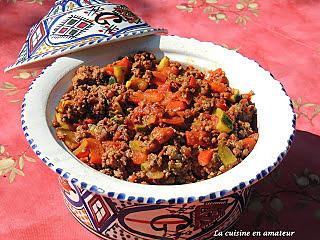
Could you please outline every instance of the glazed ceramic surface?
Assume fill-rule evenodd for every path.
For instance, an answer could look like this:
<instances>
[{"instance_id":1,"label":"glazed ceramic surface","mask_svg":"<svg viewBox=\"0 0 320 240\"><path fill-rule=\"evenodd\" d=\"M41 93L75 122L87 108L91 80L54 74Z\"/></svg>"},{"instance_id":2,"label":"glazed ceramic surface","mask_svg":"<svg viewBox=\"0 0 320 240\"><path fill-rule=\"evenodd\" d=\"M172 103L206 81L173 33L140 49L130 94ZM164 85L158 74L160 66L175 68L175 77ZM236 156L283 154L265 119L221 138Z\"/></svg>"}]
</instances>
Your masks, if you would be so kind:
<instances>
[{"instance_id":1,"label":"glazed ceramic surface","mask_svg":"<svg viewBox=\"0 0 320 240\"><path fill-rule=\"evenodd\" d=\"M6 71L36 62L78 51L95 46L101 45L116 41L158 33L165 33L166 29L154 28L149 25L123 5L113 4L103 0L57 0L46 16L31 28L29 32L15 64L7 67Z\"/></svg>"},{"instance_id":2,"label":"glazed ceramic surface","mask_svg":"<svg viewBox=\"0 0 320 240\"><path fill-rule=\"evenodd\" d=\"M175 239L188 239L197 240L201 239L206 240L215 235L215 232L219 232L227 229L235 223L245 208L250 196L250 187L243 190L240 190L225 197L213 200L199 201L182 204L171 204L167 203L157 204L146 204L133 201L125 201L103 196L75 186L60 176L59 181L66 206L74 217L86 228L104 239L121 239L126 240L135 239L160 239L164 240Z\"/></svg>"},{"instance_id":3,"label":"glazed ceramic surface","mask_svg":"<svg viewBox=\"0 0 320 240\"><path fill-rule=\"evenodd\" d=\"M205 239L212 234L214 229L223 230L232 224L242 211L247 200L248 190L244 190L265 176L273 170L283 158L292 142L295 126L295 116L291 102L281 84L255 62L246 58L235 52L210 43L200 42L194 39L187 39L174 36L148 36L114 43L57 59L52 65L47 67L38 78L34 81L25 97L22 107L22 126L26 137L32 148L42 161L66 180L69 187L63 188L64 197L68 207L75 217L84 225L101 235L112 234L110 229L115 225L127 233L136 236L152 239L160 236L169 238L181 234L186 234L187 238L191 236ZM154 53L158 58L165 55L186 65L190 64L203 69L214 69L220 67L224 69L232 87L236 88L243 92L253 90L256 94L253 99L257 108L259 139L254 149L244 161L225 173L211 179L191 184L163 186L137 184L124 181L105 175L82 163L56 138L55 131L51 123L59 100L71 83L71 79L76 69L81 65L98 65L102 66L115 60L120 56L131 54L140 50L146 50ZM75 213L80 211L90 220L84 220ZM188 213L184 212L180 217L180 209L190 208ZM99 203L94 208L95 199L99 199ZM175 216L171 222L169 215ZM163 226L171 227L170 231ZM138 222L128 220L137 219Z\"/></svg>"}]
</instances>

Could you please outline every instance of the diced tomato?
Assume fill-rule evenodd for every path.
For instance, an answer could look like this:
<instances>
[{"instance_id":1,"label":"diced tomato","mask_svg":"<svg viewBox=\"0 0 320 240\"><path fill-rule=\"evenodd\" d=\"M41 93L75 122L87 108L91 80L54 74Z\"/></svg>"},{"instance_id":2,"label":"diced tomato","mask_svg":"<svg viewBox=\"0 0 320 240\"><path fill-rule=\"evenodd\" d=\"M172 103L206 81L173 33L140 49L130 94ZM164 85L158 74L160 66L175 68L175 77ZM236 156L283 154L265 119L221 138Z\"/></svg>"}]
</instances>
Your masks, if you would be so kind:
<instances>
[{"instance_id":1,"label":"diced tomato","mask_svg":"<svg viewBox=\"0 0 320 240\"><path fill-rule=\"evenodd\" d=\"M131 67L131 63L128 57L124 57L124 58L111 64L106 65L104 68L104 70L108 75L113 76L114 74L114 66L122 66L126 67L126 75L130 73Z\"/></svg>"},{"instance_id":2,"label":"diced tomato","mask_svg":"<svg viewBox=\"0 0 320 240\"><path fill-rule=\"evenodd\" d=\"M209 133L208 133L204 131L186 131L186 139L187 145L195 147L200 146L207 146L209 143Z\"/></svg>"},{"instance_id":3,"label":"diced tomato","mask_svg":"<svg viewBox=\"0 0 320 240\"><path fill-rule=\"evenodd\" d=\"M161 93L156 89L149 89L144 92L145 100L148 102L159 102L163 100L164 96L162 93Z\"/></svg>"},{"instance_id":4,"label":"diced tomato","mask_svg":"<svg viewBox=\"0 0 320 240\"><path fill-rule=\"evenodd\" d=\"M108 75L113 76L114 74L114 64L109 64L105 66L104 69L104 70Z\"/></svg>"},{"instance_id":5,"label":"diced tomato","mask_svg":"<svg viewBox=\"0 0 320 240\"><path fill-rule=\"evenodd\" d=\"M249 138L245 138L241 141L243 141L243 144L245 148L249 149L249 151L252 151L256 143L256 141L254 138L250 137L247 137Z\"/></svg>"},{"instance_id":6,"label":"diced tomato","mask_svg":"<svg viewBox=\"0 0 320 240\"><path fill-rule=\"evenodd\" d=\"M171 73L175 74L173 75L178 75L180 71L179 70L176 66L172 66L170 70L171 70Z\"/></svg>"},{"instance_id":7,"label":"diced tomato","mask_svg":"<svg viewBox=\"0 0 320 240\"><path fill-rule=\"evenodd\" d=\"M176 92L172 94L172 100L176 100L185 102L188 106L189 105L191 101L192 98L190 96L189 98L186 96L182 96L181 92L177 91L179 92Z\"/></svg>"},{"instance_id":8,"label":"diced tomato","mask_svg":"<svg viewBox=\"0 0 320 240\"><path fill-rule=\"evenodd\" d=\"M130 95L128 100L135 103L136 104L138 104L143 101L150 103L160 102L162 101L164 97L163 93L160 92L156 89L149 89L144 92L134 92L131 96Z\"/></svg>"},{"instance_id":9,"label":"diced tomato","mask_svg":"<svg viewBox=\"0 0 320 240\"><path fill-rule=\"evenodd\" d=\"M216 81L222 83L228 83L228 79L225 76L225 75L224 71L220 68L217 69L213 71L209 71L209 75L205 78L211 81Z\"/></svg>"},{"instance_id":10,"label":"diced tomato","mask_svg":"<svg viewBox=\"0 0 320 240\"><path fill-rule=\"evenodd\" d=\"M90 160L91 163L96 164L101 164L101 157L103 153L103 149L99 140L92 138L87 138L83 139L79 147L73 152L77 157L81 158L89 156Z\"/></svg>"},{"instance_id":11,"label":"diced tomato","mask_svg":"<svg viewBox=\"0 0 320 240\"><path fill-rule=\"evenodd\" d=\"M156 140L159 144L163 144L168 141L169 141L171 137L172 137L175 132L173 128L169 127L163 127L165 128L157 127L153 129L151 133L151 137Z\"/></svg>"},{"instance_id":12,"label":"diced tomato","mask_svg":"<svg viewBox=\"0 0 320 240\"><path fill-rule=\"evenodd\" d=\"M95 121L93 119L87 118L82 121L86 124L93 124Z\"/></svg>"},{"instance_id":13,"label":"diced tomato","mask_svg":"<svg viewBox=\"0 0 320 240\"><path fill-rule=\"evenodd\" d=\"M170 72L170 67L165 67L162 71L162 72L167 78L169 76Z\"/></svg>"},{"instance_id":14,"label":"diced tomato","mask_svg":"<svg viewBox=\"0 0 320 240\"><path fill-rule=\"evenodd\" d=\"M207 149L209 150L204 150L199 152L198 158L198 162L200 166L204 166L208 165L208 164L212 159L214 150L212 149Z\"/></svg>"},{"instance_id":15,"label":"diced tomato","mask_svg":"<svg viewBox=\"0 0 320 240\"><path fill-rule=\"evenodd\" d=\"M227 90L227 86L225 84L217 82L209 82L210 89L215 92L222 93L222 92L226 92Z\"/></svg>"},{"instance_id":16,"label":"diced tomato","mask_svg":"<svg viewBox=\"0 0 320 240\"><path fill-rule=\"evenodd\" d=\"M148 157L148 156L147 152L133 151L132 156L132 160L134 164L139 165L146 161Z\"/></svg>"},{"instance_id":17,"label":"diced tomato","mask_svg":"<svg viewBox=\"0 0 320 240\"><path fill-rule=\"evenodd\" d=\"M165 67L162 71L162 72L165 76L169 76L170 72L171 73L175 75L178 75L179 73L179 69L177 67L173 66L172 67L168 66L170 67Z\"/></svg>"},{"instance_id":18,"label":"diced tomato","mask_svg":"<svg viewBox=\"0 0 320 240\"><path fill-rule=\"evenodd\" d=\"M228 109L228 105L227 107L226 102L224 99L218 99L216 103L216 107L219 108L220 108L225 111L229 110Z\"/></svg>"},{"instance_id":19,"label":"diced tomato","mask_svg":"<svg viewBox=\"0 0 320 240\"><path fill-rule=\"evenodd\" d=\"M163 106L167 106L172 100L174 94L170 91L162 91L162 88L159 90L162 94L163 92L164 98L161 102L162 107ZM168 88L166 87L168 86L164 86L164 89ZM168 84L163 84L166 85Z\"/></svg>"},{"instance_id":20,"label":"diced tomato","mask_svg":"<svg viewBox=\"0 0 320 240\"><path fill-rule=\"evenodd\" d=\"M250 101L252 96L255 94L251 91L250 92L246 94L242 94L243 98L244 99L248 99Z\"/></svg>"},{"instance_id":21,"label":"diced tomato","mask_svg":"<svg viewBox=\"0 0 320 240\"><path fill-rule=\"evenodd\" d=\"M189 86L191 88L196 88L197 87L197 83L195 77L193 76L190 77Z\"/></svg>"},{"instance_id":22,"label":"diced tomato","mask_svg":"<svg viewBox=\"0 0 320 240\"><path fill-rule=\"evenodd\" d=\"M101 164L101 157L103 153L103 149L100 142L96 139L92 138L88 138L87 141L88 141L88 145L90 152L89 156L90 158L90 162L94 164Z\"/></svg>"},{"instance_id":23,"label":"diced tomato","mask_svg":"<svg viewBox=\"0 0 320 240\"><path fill-rule=\"evenodd\" d=\"M161 122L169 124L176 126L184 126L185 122L184 123L184 118L179 116L174 116L176 117L168 118L161 119Z\"/></svg>"},{"instance_id":24,"label":"diced tomato","mask_svg":"<svg viewBox=\"0 0 320 240\"><path fill-rule=\"evenodd\" d=\"M215 69L217 70L213 70L209 71L209 75L212 76L220 76L224 75L224 73L222 69L220 68Z\"/></svg>"},{"instance_id":25,"label":"diced tomato","mask_svg":"<svg viewBox=\"0 0 320 240\"><path fill-rule=\"evenodd\" d=\"M170 92L171 90L171 85L169 83L165 83L161 85L157 88L159 92Z\"/></svg>"},{"instance_id":26,"label":"diced tomato","mask_svg":"<svg viewBox=\"0 0 320 240\"><path fill-rule=\"evenodd\" d=\"M175 111L173 112L178 111L182 111L186 109L187 108L187 104L185 102L181 101L170 101L166 107L168 109L166 110Z\"/></svg>"},{"instance_id":27,"label":"diced tomato","mask_svg":"<svg viewBox=\"0 0 320 240\"><path fill-rule=\"evenodd\" d=\"M127 145L120 141L102 141L102 143L114 148L117 148L118 149L123 147Z\"/></svg>"},{"instance_id":28,"label":"diced tomato","mask_svg":"<svg viewBox=\"0 0 320 240\"><path fill-rule=\"evenodd\" d=\"M133 94L129 96L128 100L136 104L139 104L140 101L141 103L144 99L144 94L141 92L134 92Z\"/></svg>"},{"instance_id":29,"label":"diced tomato","mask_svg":"<svg viewBox=\"0 0 320 240\"><path fill-rule=\"evenodd\" d=\"M128 177L128 181L131 182L135 182L135 181L137 178L137 176L135 175L131 175Z\"/></svg>"},{"instance_id":30,"label":"diced tomato","mask_svg":"<svg viewBox=\"0 0 320 240\"><path fill-rule=\"evenodd\" d=\"M115 63L116 66L122 66L126 67L126 74L129 74L131 69L131 63L128 57L125 57Z\"/></svg>"},{"instance_id":31,"label":"diced tomato","mask_svg":"<svg viewBox=\"0 0 320 240\"><path fill-rule=\"evenodd\" d=\"M152 71L152 73L155 78L153 79L153 83L157 85L158 86L165 83L165 82L167 78L167 76L161 72L157 71Z\"/></svg>"}]
</instances>

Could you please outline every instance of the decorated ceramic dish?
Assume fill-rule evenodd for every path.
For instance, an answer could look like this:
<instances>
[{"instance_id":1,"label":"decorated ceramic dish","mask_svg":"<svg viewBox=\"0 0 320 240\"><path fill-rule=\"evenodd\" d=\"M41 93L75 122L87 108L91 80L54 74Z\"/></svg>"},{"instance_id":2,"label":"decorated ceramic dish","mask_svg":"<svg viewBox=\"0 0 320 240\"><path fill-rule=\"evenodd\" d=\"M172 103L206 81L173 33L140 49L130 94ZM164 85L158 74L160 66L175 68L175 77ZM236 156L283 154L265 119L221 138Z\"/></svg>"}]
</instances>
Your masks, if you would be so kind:
<instances>
[{"instance_id":1,"label":"decorated ceramic dish","mask_svg":"<svg viewBox=\"0 0 320 240\"><path fill-rule=\"evenodd\" d=\"M152 27L131 11L124 5L115 4L102 0L57 0L46 16L31 28L23 45L16 62L5 69L5 71L24 66L29 66L44 60L54 58L84 49L126 39L158 33L166 33L165 29Z\"/></svg>"},{"instance_id":2,"label":"decorated ceramic dish","mask_svg":"<svg viewBox=\"0 0 320 240\"><path fill-rule=\"evenodd\" d=\"M33 150L45 164L59 175L61 188L67 207L76 219L84 226L96 234L106 239L208 239L217 230L225 230L237 220L246 206L250 193L250 186L269 174L281 161L291 145L295 128L295 116L291 102L281 84L273 78L271 74L262 68L254 61L244 57L238 53L213 44L174 36L147 36L118 42L59 58L51 65L47 67L31 85L22 105L22 127L25 135ZM70 86L72 78L77 68L82 65L97 65L101 67L118 59L119 56L125 56L141 50L151 52L159 58L166 56L185 65L191 65L203 69L223 68L231 86L245 93L251 90L256 94L251 98L257 109L257 122L259 138L252 152L240 163L228 171L213 178L193 183L177 185L147 185L128 182L103 174L84 164L71 153L68 149L56 136L52 121L57 106L62 96Z\"/></svg>"}]
</instances>

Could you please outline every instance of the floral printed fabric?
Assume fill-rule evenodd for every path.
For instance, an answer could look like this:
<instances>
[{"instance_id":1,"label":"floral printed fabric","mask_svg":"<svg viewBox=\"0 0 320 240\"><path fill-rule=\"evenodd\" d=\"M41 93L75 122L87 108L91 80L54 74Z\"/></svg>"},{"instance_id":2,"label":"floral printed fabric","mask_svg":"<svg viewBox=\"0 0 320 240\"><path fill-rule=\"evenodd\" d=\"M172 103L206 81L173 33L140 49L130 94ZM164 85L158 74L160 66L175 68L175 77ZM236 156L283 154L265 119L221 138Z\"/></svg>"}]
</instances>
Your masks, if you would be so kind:
<instances>
[{"instance_id":1,"label":"floral printed fabric","mask_svg":"<svg viewBox=\"0 0 320 240\"><path fill-rule=\"evenodd\" d=\"M150 0L140 1L117 0L113 2L125 4L152 25L168 28L170 34L196 38L203 41L210 41L235 50L256 61L272 73L283 84L292 100L298 117L296 137L289 154L277 170L254 187L251 201L246 212L234 228L238 230L283 230L296 232L291 239L314 239L320 220L320 165L319 161L320 131L320 100L318 91L320 87L319 75L320 49L320 26L319 1L282 0L271 1L253 0L202 0L154 1ZM31 82L42 69L19 70L5 74L0 70L0 196L0 239L95 239L95 237L76 222L68 212L64 205L57 186L57 176L41 163L29 148L20 128L20 106L25 92ZM53 4L53 0L10 1L0 0L0 30L1 70L14 61L30 27L44 16Z\"/></svg>"}]
</instances>

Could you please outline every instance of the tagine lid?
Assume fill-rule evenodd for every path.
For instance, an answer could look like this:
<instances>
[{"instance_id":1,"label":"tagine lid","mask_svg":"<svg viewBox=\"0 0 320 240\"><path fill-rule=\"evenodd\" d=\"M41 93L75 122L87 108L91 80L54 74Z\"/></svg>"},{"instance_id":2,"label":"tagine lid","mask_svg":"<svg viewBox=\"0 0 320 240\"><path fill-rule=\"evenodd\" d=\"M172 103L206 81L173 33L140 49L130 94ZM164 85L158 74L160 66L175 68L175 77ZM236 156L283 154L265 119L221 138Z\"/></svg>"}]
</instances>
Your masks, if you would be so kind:
<instances>
[{"instance_id":1,"label":"tagine lid","mask_svg":"<svg viewBox=\"0 0 320 240\"><path fill-rule=\"evenodd\" d=\"M17 68L52 58L55 58L95 46L106 44L113 42L159 33L167 33L166 29L152 27L132 12L124 5L115 4L100 0L58 0L50 10L47 15L30 29L25 42L20 52L17 60L14 64L7 67L5 71Z\"/></svg>"}]
</instances>

